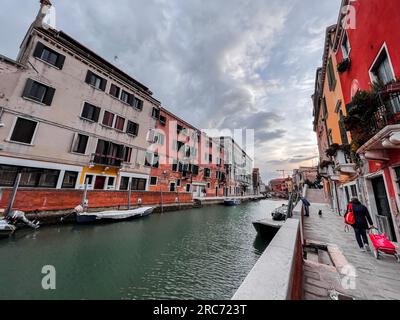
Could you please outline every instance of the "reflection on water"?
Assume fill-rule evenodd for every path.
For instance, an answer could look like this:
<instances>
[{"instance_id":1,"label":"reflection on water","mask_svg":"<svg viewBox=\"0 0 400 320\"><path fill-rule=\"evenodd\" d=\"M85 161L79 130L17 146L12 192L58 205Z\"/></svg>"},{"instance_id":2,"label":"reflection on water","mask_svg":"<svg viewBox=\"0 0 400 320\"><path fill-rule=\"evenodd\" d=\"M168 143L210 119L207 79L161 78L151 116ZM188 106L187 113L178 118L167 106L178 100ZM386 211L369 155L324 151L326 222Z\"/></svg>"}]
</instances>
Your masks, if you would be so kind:
<instances>
[{"instance_id":1,"label":"reflection on water","mask_svg":"<svg viewBox=\"0 0 400 320\"><path fill-rule=\"evenodd\" d=\"M216 206L150 216L142 219L118 223L97 225L70 225L55 227L47 227L34 232L30 231L19 232L12 239L0 241L0 299L21 299L230 299L233 295L266 247L265 241L258 237L251 222L263 218L281 203L272 201L260 201L233 207ZM42 276L41 271L44 265L54 265L57 272L57 289L53 291L44 291L41 287Z\"/></svg>"}]
</instances>

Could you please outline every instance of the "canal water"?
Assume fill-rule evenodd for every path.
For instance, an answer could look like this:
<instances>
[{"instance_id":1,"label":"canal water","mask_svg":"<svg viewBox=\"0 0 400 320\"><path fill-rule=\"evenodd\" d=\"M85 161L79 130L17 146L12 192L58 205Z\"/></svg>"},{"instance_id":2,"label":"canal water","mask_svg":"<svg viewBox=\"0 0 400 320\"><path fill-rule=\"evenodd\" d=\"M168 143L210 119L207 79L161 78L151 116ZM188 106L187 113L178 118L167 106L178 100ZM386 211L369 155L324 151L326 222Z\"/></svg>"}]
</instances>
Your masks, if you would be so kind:
<instances>
[{"instance_id":1,"label":"canal water","mask_svg":"<svg viewBox=\"0 0 400 320\"><path fill-rule=\"evenodd\" d=\"M162 214L155 214L145 218L119 223L96 225L73 225L46 227L33 232L25 231L16 234L13 238L0 240L0 299L209 299L230 299L267 246L258 236L252 225L252 221L264 218L283 202L266 200L246 204L236 207L215 206ZM47 265L55 266L56 272L56 289L49 291L42 290L42 268Z\"/></svg>"}]
</instances>

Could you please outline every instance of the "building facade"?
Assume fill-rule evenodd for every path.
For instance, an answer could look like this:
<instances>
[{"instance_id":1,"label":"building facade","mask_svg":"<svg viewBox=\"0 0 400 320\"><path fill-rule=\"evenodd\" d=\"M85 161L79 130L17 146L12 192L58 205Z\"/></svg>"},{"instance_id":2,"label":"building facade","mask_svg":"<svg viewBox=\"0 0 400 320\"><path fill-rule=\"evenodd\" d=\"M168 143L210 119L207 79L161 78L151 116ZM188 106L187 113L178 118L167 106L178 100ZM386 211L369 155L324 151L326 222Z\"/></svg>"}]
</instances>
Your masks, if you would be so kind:
<instances>
[{"instance_id":1,"label":"building facade","mask_svg":"<svg viewBox=\"0 0 400 320\"><path fill-rule=\"evenodd\" d=\"M337 192L336 199L333 199L333 206L340 212L345 211L347 202L353 197L359 197L368 207L373 217L375 224L393 240L399 240L400 216L399 212L400 200L399 196L400 160L400 86L398 81L400 77L399 31L397 27L400 20L400 7L397 0L382 1L376 0L351 2L343 0L337 26L332 27L328 55L331 58L336 81L340 86L341 95L332 100L331 105L335 105L335 100L340 101L339 118L333 121L331 130L339 132L336 136L341 138L331 143L327 151L334 163L330 168L337 172L328 172L329 166L324 165L323 175L336 179ZM347 19L344 8L349 5L353 7L354 16L350 17L357 26L349 27L341 22ZM328 102L328 113L330 108Z\"/></svg>"},{"instance_id":2,"label":"building facade","mask_svg":"<svg viewBox=\"0 0 400 320\"><path fill-rule=\"evenodd\" d=\"M160 102L154 98L151 90L65 33L45 24L44 9L51 7L50 2L42 0L39 13L26 34L16 61L0 55L0 187L12 187L18 174L22 174L20 188L65 189L83 189L87 185L89 190L115 190L148 191L164 193L176 193L178 201L180 193L189 193L194 197L217 197L253 194L252 174L253 161L233 139L209 136L161 106Z\"/></svg>"}]
</instances>

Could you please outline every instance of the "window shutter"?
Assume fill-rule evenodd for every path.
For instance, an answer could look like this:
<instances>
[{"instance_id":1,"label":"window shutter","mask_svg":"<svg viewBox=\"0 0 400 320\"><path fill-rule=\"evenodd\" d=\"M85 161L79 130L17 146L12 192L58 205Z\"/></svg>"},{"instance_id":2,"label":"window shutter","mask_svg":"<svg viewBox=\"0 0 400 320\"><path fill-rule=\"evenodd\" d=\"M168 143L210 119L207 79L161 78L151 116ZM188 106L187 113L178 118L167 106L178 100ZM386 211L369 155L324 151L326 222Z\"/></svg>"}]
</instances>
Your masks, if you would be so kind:
<instances>
[{"instance_id":1,"label":"window shutter","mask_svg":"<svg viewBox=\"0 0 400 320\"><path fill-rule=\"evenodd\" d=\"M41 42L37 42L37 43L33 56L39 58L41 57L43 50L45 47Z\"/></svg>"},{"instance_id":2,"label":"window shutter","mask_svg":"<svg viewBox=\"0 0 400 320\"><path fill-rule=\"evenodd\" d=\"M102 91L105 91L107 83L107 80L105 79L101 79L101 83L100 88Z\"/></svg>"},{"instance_id":3,"label":"window shutter","mask_svg":"<svg viewBox=\"0 0 400 320\"><path fill-rule=\"evenodd\" d=\"M63 68L65 60L65 56L60 54L59 54L56 65L56 67L60 69L61 71Z\"/></svg>"},{"instance_id":4,"label":"window shutter","mask_svg":"<svg viewBox=\"0 0 400 320\"><path fill-rule=\"evenodd\" d=\"M23 93L23 95L21 96L25 97L29 97L29 95L32 85L34 81L31 79L27 79L27 80Z\"/></svg>"},{"instance_id":5,"label":"window shutter","mask_svg":"<svg viewBox=\"0 0 400 320\"><path fill-rule=\"evenodd\" d=\"M70 150L70 152L75 152L76 148L76 145L78 141L77 142L78 138L78 133L74 133L73 136L71 145Z\"/></svg>"},{"instance_id":6,"label":"window shutter","mask_svg":"<svg viewBox=\"0 0 400 320\"><path fill-rule=\"evenodd\" d=\"M139 99L135 99L137 100L136 107L140 110L144 109L143 108L143 101ZM158 115L157 119L159 116L159 109L158 111Z\"/></svg>"},{"instance_id":7,"label":"window shutter","mask_svg":"<svg viewBox=\"0 0 400 320\"><path fill-rule=\"evenodd\" d=\"M139 124L135 123L135 134L137 137L139 129Z\"/></svg>"},{"instance_id":8,"label":"window shutter","mask_svg":"<svg viewBox=\"0 0 400 320\"><path fill-rule=\"evenodd\" d=\"M46 91L46 94L44 98L43 103L49 106L52 104L53 98L55 93L55 89L50 87L48 87Z\"/></svg>"},{"instance_id":9,"label":"window shutter","mask_svg":"<svg viewBox=\"0 0 400 320\"><path fill-rule=\"evenodd\" d=\"M87 84L90 84L90 81L93 74L90 70L88 70L85 81Z\"/></svg>"}]
</instances>

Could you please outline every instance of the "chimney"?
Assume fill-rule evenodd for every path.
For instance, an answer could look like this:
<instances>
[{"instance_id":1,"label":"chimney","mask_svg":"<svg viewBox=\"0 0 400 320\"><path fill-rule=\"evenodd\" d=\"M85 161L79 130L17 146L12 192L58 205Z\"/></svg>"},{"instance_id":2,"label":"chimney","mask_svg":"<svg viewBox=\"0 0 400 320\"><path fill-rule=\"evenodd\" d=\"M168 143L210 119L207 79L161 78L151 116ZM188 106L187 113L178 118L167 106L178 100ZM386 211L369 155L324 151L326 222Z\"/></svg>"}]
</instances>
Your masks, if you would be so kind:
<instances>
[{"instance_id":1,"label":"chimney","mask_svg":"<svg viewBox=\"0 0 400 320\"><path fill-rule=\"evenodd\" d=\"M52 7L52 2L51 4L50 0L40 0L40 9L34 22L33 21L33 26L36 27L43 27L44 25L44 19L47 15L48 14L51 7Z\"/></svg>"}]
</instances>

